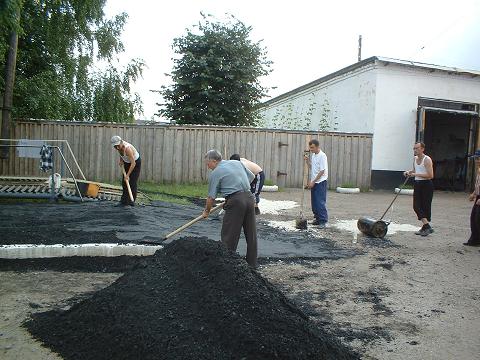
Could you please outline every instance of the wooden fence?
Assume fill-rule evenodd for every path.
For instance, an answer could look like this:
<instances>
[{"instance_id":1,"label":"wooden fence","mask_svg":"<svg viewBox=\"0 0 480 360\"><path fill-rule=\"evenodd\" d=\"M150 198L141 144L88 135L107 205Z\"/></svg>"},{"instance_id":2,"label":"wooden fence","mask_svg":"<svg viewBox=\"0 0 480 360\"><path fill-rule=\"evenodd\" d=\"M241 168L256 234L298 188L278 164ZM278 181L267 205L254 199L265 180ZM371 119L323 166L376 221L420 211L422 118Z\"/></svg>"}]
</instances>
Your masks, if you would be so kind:
<instances>
[{"instance_id":1,"label":"wooden fence","mask_svg":"<svg viewBox=\"0 0 480 360\"><path fill-rule=\"evenodd\" d=\"M12 132L12 139L29 139L50 140L63 139L68 141L87 179L94 181L109 181L120 178L117 153L110 144L110 136L117 135L132 143L139 150L142 160L141 181L188 183L206 182L208 178L208 171L203 160L205 152L213 148L219 150L224 157L236 153L257 163L263 167L267 179L282 187L301 187L303 166L303 150L308 148L308 141L314 138L318 139L321 147L328 157L329 165L329 187L333 188L345 183L355 184L360 187L370 187L372 134L328 133L320 133L300 131L269 130L252 128L161 125L132 125L101 123L86 123L30 120L15 122ZM21 176L41 176L38 159L17 158L17 150L11 147L9 160L0 160L0 175ZM71 155L64 149L67 160L77 178L80 174L75 168ZM64 176L71 177L64 168ZM56 169L61 169L58 161Z\"/></svg>"}]
</instances>

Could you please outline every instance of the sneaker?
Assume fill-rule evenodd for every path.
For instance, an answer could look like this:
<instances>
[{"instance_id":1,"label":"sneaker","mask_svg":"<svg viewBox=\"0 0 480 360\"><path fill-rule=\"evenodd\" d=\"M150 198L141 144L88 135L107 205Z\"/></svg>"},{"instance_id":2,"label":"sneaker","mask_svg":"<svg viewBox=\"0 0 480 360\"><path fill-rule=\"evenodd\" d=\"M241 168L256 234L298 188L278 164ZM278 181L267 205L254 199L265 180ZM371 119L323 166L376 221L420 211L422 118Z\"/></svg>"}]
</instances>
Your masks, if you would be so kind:
<instances>
[{"instance_id":1,"label":"sneaker","mask_svg":"<svg viewBox=\"0 0 480 360\"><path fill-rule=\"evenodd\" d=\"M326 223L324 222L320 222L318 225L318 226L320 229L324 229L326 227Z\"/></svg>"},{"instance_id":2,"label":"sneaker","mask_svg":"<svg viewBox=\"0 0 480 360\"><path fill-rule=\"evenodd\" d=\"M255 213L256 215L260 215L260 211L259 207L255 207Z\"/></svg>"},{"instance_id":3,"label":"sneaker","mask_svg":"<svg viewBox=\"0 0 480 360\"><path fill-rule=\"evenodd\" d=\"M480 243L474 243L466 242L462 244L466 246L480 247Z\"/></svg>"},{"instance_id":4,"label":"sneaker","mask_svg":"<svg viewBox=\"0 0 480 360\"><path fill-rule=\"evenodd\" d=\"M425 227L419 231L421 236L425 237L434 232L433 227L432 229L429 225L428 227Z\"/></svg>"},{"instance_id":5,"label":"sneaker","mask_svg":"<svg viewBox=\"0 0 480 360\"><path fill-rule=\"evenodd\" d=\"M426 224L427 225L423 225L416 233L415 231L415 235L426 236L434 232L433 228L430 225Z\"/></svg>"}]
</instances>

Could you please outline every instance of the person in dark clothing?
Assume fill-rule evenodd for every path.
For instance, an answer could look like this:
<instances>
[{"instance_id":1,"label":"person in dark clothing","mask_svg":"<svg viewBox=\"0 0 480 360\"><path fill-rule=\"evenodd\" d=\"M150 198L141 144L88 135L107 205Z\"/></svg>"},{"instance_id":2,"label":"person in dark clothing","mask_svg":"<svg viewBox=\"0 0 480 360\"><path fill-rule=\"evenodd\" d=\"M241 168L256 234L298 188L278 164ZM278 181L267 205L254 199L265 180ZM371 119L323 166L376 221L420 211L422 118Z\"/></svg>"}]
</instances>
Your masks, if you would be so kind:
<instances>
[{"instance_id":1,"label":"person in dark clothing","mask_svg":"<svg viewBox=\"0 0 480 360\"><path fill-rule=\"evenodd\" d=\"M121 200L117 206L124 206L128 205L133 206L137 196L137 185L141 167L141 159L139 153L134 146L117 136L113 136L111 139L112 146L118 151L120 156L119 165L124 167L126 175L126 177L122 177L122 188L123 190ZM130 198L127 186L127 180L130 186L133 197L133 202Z\"/></svg>"},{"instance_id":2,"label":"person in dark clothing","mask_svg":"<svg viewBox=\"0 0 480 360\"><path fill-rule=\"evenodd\" d=\"M433 197L433 191L434 189L432 180L434 176L432 159L424 153L425 147L425 143L419 142L414 145L414 165L413 170L405 171L403 175L415 178L414 184L413 207L418 219L423 223L422 228L418 231L414 233L417 235L426 236L434 232L434 231L430 224L431 220L431 205Z\"/></svg>"},{"instance_id":3,"label":"person in dark clothing","mask_svg":"<svg viewBox=\"0 0 480 360\"><path fill-rule=\"evenodd\" d=\"M480 246L480 149L476 150L474 155L470 156L475 159L475 163L477 172L475 186L474 191L470 194L469 199L474 202L471 213L470 218L470 222L471 234L469 239L462 245L471 246Z\"/></svg>"}]
</instances>

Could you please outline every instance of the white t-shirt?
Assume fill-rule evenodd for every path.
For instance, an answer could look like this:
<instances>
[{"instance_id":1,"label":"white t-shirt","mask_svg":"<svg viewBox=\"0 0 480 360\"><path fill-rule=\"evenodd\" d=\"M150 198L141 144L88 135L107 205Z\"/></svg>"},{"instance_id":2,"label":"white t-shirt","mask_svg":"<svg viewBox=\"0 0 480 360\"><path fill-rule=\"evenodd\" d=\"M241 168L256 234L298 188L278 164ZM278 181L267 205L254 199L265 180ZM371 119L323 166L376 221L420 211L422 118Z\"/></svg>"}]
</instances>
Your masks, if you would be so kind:
<instances>
[{"instance_id":1,"label":"white t-shirt","mask_svg":"<svg viewBox=\"0 0 480 360\"><path fill-rule=\"evenodd\" d=\"M324 173L316 183L319 183L328 179L328 162L326 154L323 151L319 150L321 151L317 154L313 153L311 157L311 181L314 181L315 177L319 174L318 173L324 170Z\"/></svg>"}]
</instances>

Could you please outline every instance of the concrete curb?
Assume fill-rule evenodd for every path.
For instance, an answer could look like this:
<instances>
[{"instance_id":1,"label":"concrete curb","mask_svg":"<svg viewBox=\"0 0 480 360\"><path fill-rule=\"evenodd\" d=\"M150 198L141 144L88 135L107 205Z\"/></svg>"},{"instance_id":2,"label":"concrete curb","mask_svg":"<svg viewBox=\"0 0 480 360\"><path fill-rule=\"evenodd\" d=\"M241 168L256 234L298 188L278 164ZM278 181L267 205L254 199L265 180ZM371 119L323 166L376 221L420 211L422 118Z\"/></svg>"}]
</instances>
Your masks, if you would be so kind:
<instances>
[{"instance_id":1,"label":"concrete curb","mask_svg":"<svg viewBox=\"0 0 480 360\"><path fill-rule=\"evenodd\" d=\"M360 193L360 189L358 188L349 188L337 187L336 190L337 193L350 194L355 194Z\"/></svg>"},{"instance_id":2,"label":"concrete curb","mask_svg":"<svg viewBox=\"0 0 480 360\"><path fill-rule=\"evenodd\" d=\"M0 246L0 258L7 259L45 258L79 256L89 257L97 256L112 257L125 255L128 256L148 256L152 255L164 246L158 245L153 246L136 244L123 244L109 243L105 244L91 243L89 244L83 244L65 245L61 244L47 245L26 244L8 245L4 245Z\"/></svg>"},{"instance_id":3,"label":"concrete curb","mask_svg":"<svg viewBox=\"0 0 480 360\"><path fill-rule=\"evenodd\" d=\"M268 186L270 185L264 185L262 189L262 192L277 192L278 190L278 186L276 185Z\"/></svg>"}]
</instances>

